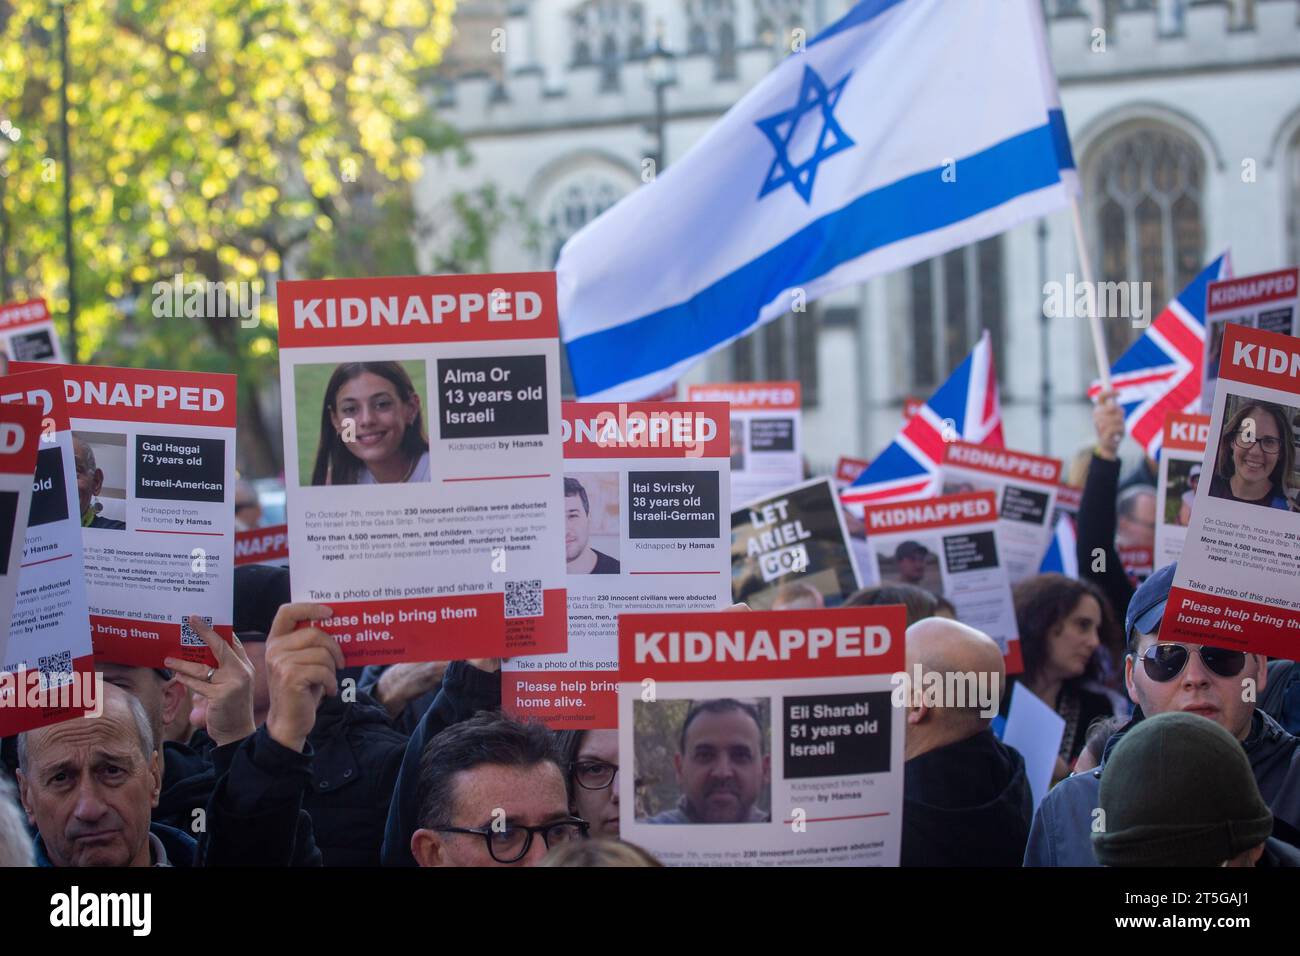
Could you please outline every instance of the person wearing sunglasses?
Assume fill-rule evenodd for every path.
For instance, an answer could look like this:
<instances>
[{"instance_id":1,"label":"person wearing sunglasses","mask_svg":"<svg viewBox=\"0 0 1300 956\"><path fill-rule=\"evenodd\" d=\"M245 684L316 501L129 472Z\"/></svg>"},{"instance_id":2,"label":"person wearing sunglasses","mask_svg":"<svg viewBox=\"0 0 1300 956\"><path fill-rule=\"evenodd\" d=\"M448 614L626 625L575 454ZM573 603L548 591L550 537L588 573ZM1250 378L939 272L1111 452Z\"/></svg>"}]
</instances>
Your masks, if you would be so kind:
<instances>
[{"instance_id":1,"label":"person wearing sunglasses","mask_svg":"<svg viewBox=\"0 0 1300 956\"><path fill-rule=\"evenodd\" d=\"M425 867L518 865L537 866L550 849L588 836L588 822L570 813L565 777L552 734L539 724L518 722L497 714L483 713L443 730L431 740L420 759L419 826L411 837L410 850L419 865Z\"/></svg>"},{"instance_id":2,"label":"person wearing sunglasses","mask_svg":"<svg viewBox=\"0 0 1300 956\"><path fill-rule=\"evenodd\" d=\"M1090 835L1105 823L1098 816L1100 786L1112 752L1131 730L1155 714L1182 712L1214 721L1241 743L1262 797L1274 815L1274 835L1293 845L1300 845L1300 742L1255 705L1268 680L1264 656L1232 649L1161 640L1159 631L1176 570L1176 563L1160 568L1138 588L1128 606L1125 624L1126 641L1125 680L1128 695L1136 705L1131 721L1105 743L1099 768L1066 778L1046 795L1034 817L1024 861L1026 866L1097 866Z\"/></svg>"},{"instance_id":3,"label":"person wearing sunglasses","mask_svg":"<svg viewBox=\"0 0 1300 956\"><path fill-rule=\"evenodd\" d=\"M1276 406L1257 402L1245 406L1229 419L1223 429L1216 458L1216 472L1211 481L1209 494L1217 498L1285 510L1293 508L1286 494L1288 477L1294 472L1295 450L1291 427L1284 412Z\"/></svg>"}]
</instances>

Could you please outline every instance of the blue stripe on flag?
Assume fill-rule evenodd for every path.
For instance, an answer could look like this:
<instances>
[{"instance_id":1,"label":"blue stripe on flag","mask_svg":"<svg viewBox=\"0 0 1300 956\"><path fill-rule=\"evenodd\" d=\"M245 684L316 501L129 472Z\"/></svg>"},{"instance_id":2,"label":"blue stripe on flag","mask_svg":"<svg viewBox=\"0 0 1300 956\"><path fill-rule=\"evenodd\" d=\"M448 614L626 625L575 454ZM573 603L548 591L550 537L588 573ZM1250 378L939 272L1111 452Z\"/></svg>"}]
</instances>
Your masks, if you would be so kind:
<instances>
[{"instance_id":1,"label":"blue stripe on flag","mask_svg":"<svg viewBox=\"0 0 1300 956\"><path fill-rule=\"evenodd\" d=\"M1112 374L1116 375L1168 366L1173 364L1171 357L1147 335L1143 335L1130 346L1112 366Z\"/></svg>"},{"instance_id":2,"label":"blue stripe on flag","mask_svg":"<svg viewBox=\"0 0 1300 956\"><path fill-rule=\"evenodd\" d=\"M569 342L567 348L578 395L589 395L672 366L739 335L755 325L760 309L785 290L806 284L842 264L899 241L936 230L989 211L1017 197L1061 182L1054 129L1049 123L1010 138L957 162L958 181L944 183L938 166L876 189L815 221L684 302Z\"/></svg>"},{"instance_id":3,"label":"blue stripe on flag","mask_svg":"<svg viewBox=\"0 0 1300 956\"><path fill-rule=\"evenodd\" d=\"M1069 136L1063 111L1059 109L1055 109L1048 112L1049 124L1053 134L1053 141L1059 157L1061 168L1066 169L1076 169Z\"/></svg>"},{"instance_id":4,"label":"blue stripe on flag","mask_svg":"<svg viewBox=\"0 0 1300 956\"><path fill-rule=\"evenodd\" d=\"M844 31L868 22L886 11L904 1L902 0L863 0L836 23L829 26L808 43L809 48Z\"/></svg>"}]
</instances>

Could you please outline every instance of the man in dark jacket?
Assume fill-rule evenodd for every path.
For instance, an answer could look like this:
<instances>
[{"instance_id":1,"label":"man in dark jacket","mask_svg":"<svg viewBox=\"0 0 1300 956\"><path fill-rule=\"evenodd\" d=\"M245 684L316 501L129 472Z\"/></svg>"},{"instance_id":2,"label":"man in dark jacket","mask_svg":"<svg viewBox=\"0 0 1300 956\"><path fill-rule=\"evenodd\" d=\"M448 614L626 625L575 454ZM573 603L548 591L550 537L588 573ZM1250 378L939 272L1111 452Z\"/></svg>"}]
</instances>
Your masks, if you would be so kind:
<instances>
[{"instance_id":1,"label":"man in dark jacket","mask_svg":"<svg viewBox=\"0 0 1300 956\"><path fill-rule=\"evenodd\" d=\"M440 691L408 742L390 803L381 856L383 866L418 866L410 847L411 836L420 825L419 791L421 758L429 741L447 727L468 720L480 711L500 708L501 696L499 661L492 660L454 661L448 666Z\"/></svg>"},{"instance_id":2,"label":"man in dark jacket","mask_svg":"<svg viewBox=\"0 0 1300 956\"><path fill-rule=\"evenodd\" d=\"M996 739L989 728L1006 672L998 644L980 631L944 618L928 618L909 627L906 636L906 728L901 866L1020 866L1034 806L1021 755ZM983 690L986 699L936 700L924 687L960 688L964 699ZM923 686L915 686L918 673Z\"/></svg>"},{"instance_id":3,"label":"man in dark jacket","mask_svg":"<svg viewBox=\"0 0 1300 956\"><path fill-rule=\"evenodd\" d=\"M359 690L322 699L308 740L315 754L312 764L314 782L303 806L312 819L313 832L326 866L379 866L390 801L408 743L408 737L393 728L386 710Z\"/></svg>"},{"instance_id":4,"label":"man in dark jacket","mask_svg":"<svg viewBox=\"0 0 1300 956\"><path fill-rule=\"evenodd\" d=\"M337 694L322 696L307 740L313 755L310 764L311 779L302 807L311 818L314 839L326 866L378 865L390 799L407 743L407 736L394 728L384 708L355 687L343 685ZM254 725L262 725L268 717L271 700L267 637L281 608L290 605L289 569L250 565L235 570L236 611L235 624L241 650L251 666L252 718ZM200 679L190 684L196 695L198 716L207 724L211 683L203 678L203 667L195 669L177 662L178 667ZM197 621L196 628L222 658L224 649L213 644L209 630Z\"/></svg>"},{"instance_id":5,"label":"man in dark jacket","mask_svg":"<svg viewBox=\"0 0 1300 956\"><path fill-rule=\"evenodd\" d=\"M143 705L122 688L104 684L101 715L85 716L18 735L18 780L21 803L37 833L35 858L38 865L68 867L99 866L193 866L197 842L183 831L151 821L151 810L157 803L162 784L162 764Z\"/></svg>"},{"instance_id":6,"label":"man in dark jacket","mask_svg":"<svg viewBox=\"0 0 1300 956\"><path fill-rule=\"evenodd\" d=\"M1116 747L1098 794L1102 827L1091 836L1095 856L1102 865L1116 867L1245 867L1259 865L1270 849L1270 866L1293 866L1296 852L1270 836L1274 818L1260 794L1249 763L1237 739L1216 723L1188 713L1166 712L1141 721Z\"/></svg>"},{"instance_id":7,"label":"man in dark jacket","mask_svg":"<svg viewBox=\"0 0 1300 956\"><path fill-rule=\"evenodd\" d=\"M1090 836L1096 830L1101 780L1110 756L1125 735L1147 716L1179 710L1213 720L1241 742L1260 792L1274 815L1274 835L1294 845L1300 838L1300 740L1285 732L1271 717L1256 708L1255 697L1265 689L1267 677L1263 656L1225 649L1158 641L1158 633L1177 565L1169 565L1156 571L1135 593L1125 616L1129 652L1124 666L1128 695L1138 705L1129 724L1108 741L1099 768L1069 777L1052 790L1043 801L1034 818L1024 860L1025 866L1096 866Z\"/></svg>"}]
</instances>

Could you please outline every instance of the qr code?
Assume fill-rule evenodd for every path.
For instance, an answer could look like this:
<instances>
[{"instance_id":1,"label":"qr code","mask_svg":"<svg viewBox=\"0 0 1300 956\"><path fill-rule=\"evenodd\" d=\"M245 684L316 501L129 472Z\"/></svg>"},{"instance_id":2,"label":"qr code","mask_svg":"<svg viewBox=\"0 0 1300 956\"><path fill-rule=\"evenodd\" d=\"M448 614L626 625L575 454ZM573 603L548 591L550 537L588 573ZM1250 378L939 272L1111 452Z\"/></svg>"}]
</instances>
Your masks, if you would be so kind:
<instances>
[{"instance_id":1,"label":"qr code","mask_svg":"<svg viewBox=\"0 0 1300 956\"><path fill-rule=\"evenodd\" d=\"M73 675L72 656L70 651L63 651L45 656L37 656L37 666L40 673L40 689L44 691L61 687L73 683Z\"/></svg>"},{"instance_id":2,"label":"qr code","mask_svg":"<svg viewBox=\"0 0 1300 956\"><path fill-rule=\"evenodd\" d=\"M505 618L513 618L539 617L543 612L543 598L540 578L531 580L505 581Z\"/></svg>"},{"instance_id":3,"label":"qr code","mask_svg":"<svg viewBox=\"0 0 1300 956\"><path fill-rule=\"evenodd\" d=\"M205 647L206 643L191 627L186 616L181 619L181 647ZM213 618L205 615L202 619L210 628L213 622Z\"/></svg>"}]
</instances>

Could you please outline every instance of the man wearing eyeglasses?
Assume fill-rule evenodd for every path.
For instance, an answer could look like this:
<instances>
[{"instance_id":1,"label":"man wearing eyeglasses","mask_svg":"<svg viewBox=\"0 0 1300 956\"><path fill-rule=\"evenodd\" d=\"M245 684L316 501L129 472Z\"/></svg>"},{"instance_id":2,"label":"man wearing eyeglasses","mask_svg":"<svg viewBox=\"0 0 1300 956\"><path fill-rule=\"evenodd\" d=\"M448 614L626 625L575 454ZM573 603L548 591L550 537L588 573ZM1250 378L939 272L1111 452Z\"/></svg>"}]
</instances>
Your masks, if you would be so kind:
<instances>
[{"instance_id":1,"label":"man wearing eyeglasses","mask_svg":"<svg viewBox=\"0 0 1300 956\"><path fill-rule=\"evenodd\" d=\"M1073 775L1049 792L1035 814L1025 855L1025 866L1096 866L1090 835L1104 830L1105 820L1099 809L1100 782L1108 758L1129 728L1150 715L1181 711L1213 720L1242 742L1261 794L1274 814L1274 835L1292 844L1300 844L1300 742L1254 704L1266 683L1266 659L1261 655L1201 645L1161 641L1158 634L1177 564L1159 569L1139 587L1128 607L1125 627L1129 647L1124 669L1128 694L1137 706L1128 727L1114 734L1107 743L1098 769Z\"/></svg>"},{"instance_id":2,"label":"man wearing eyeglasses","mask_svg":"<svg viewBox=\"0 0 1300 956\"><path fill-rule=\"evenodd\" d=\"M519 865L535 867L552 847L588 836L588 823L570 814L565 775L551 734L541 725L517 722L497 714L483 713L443 730L429 742L420 760L419 825L410 840L411 854L422 867Z\"/></svg>"}]
</instances>

